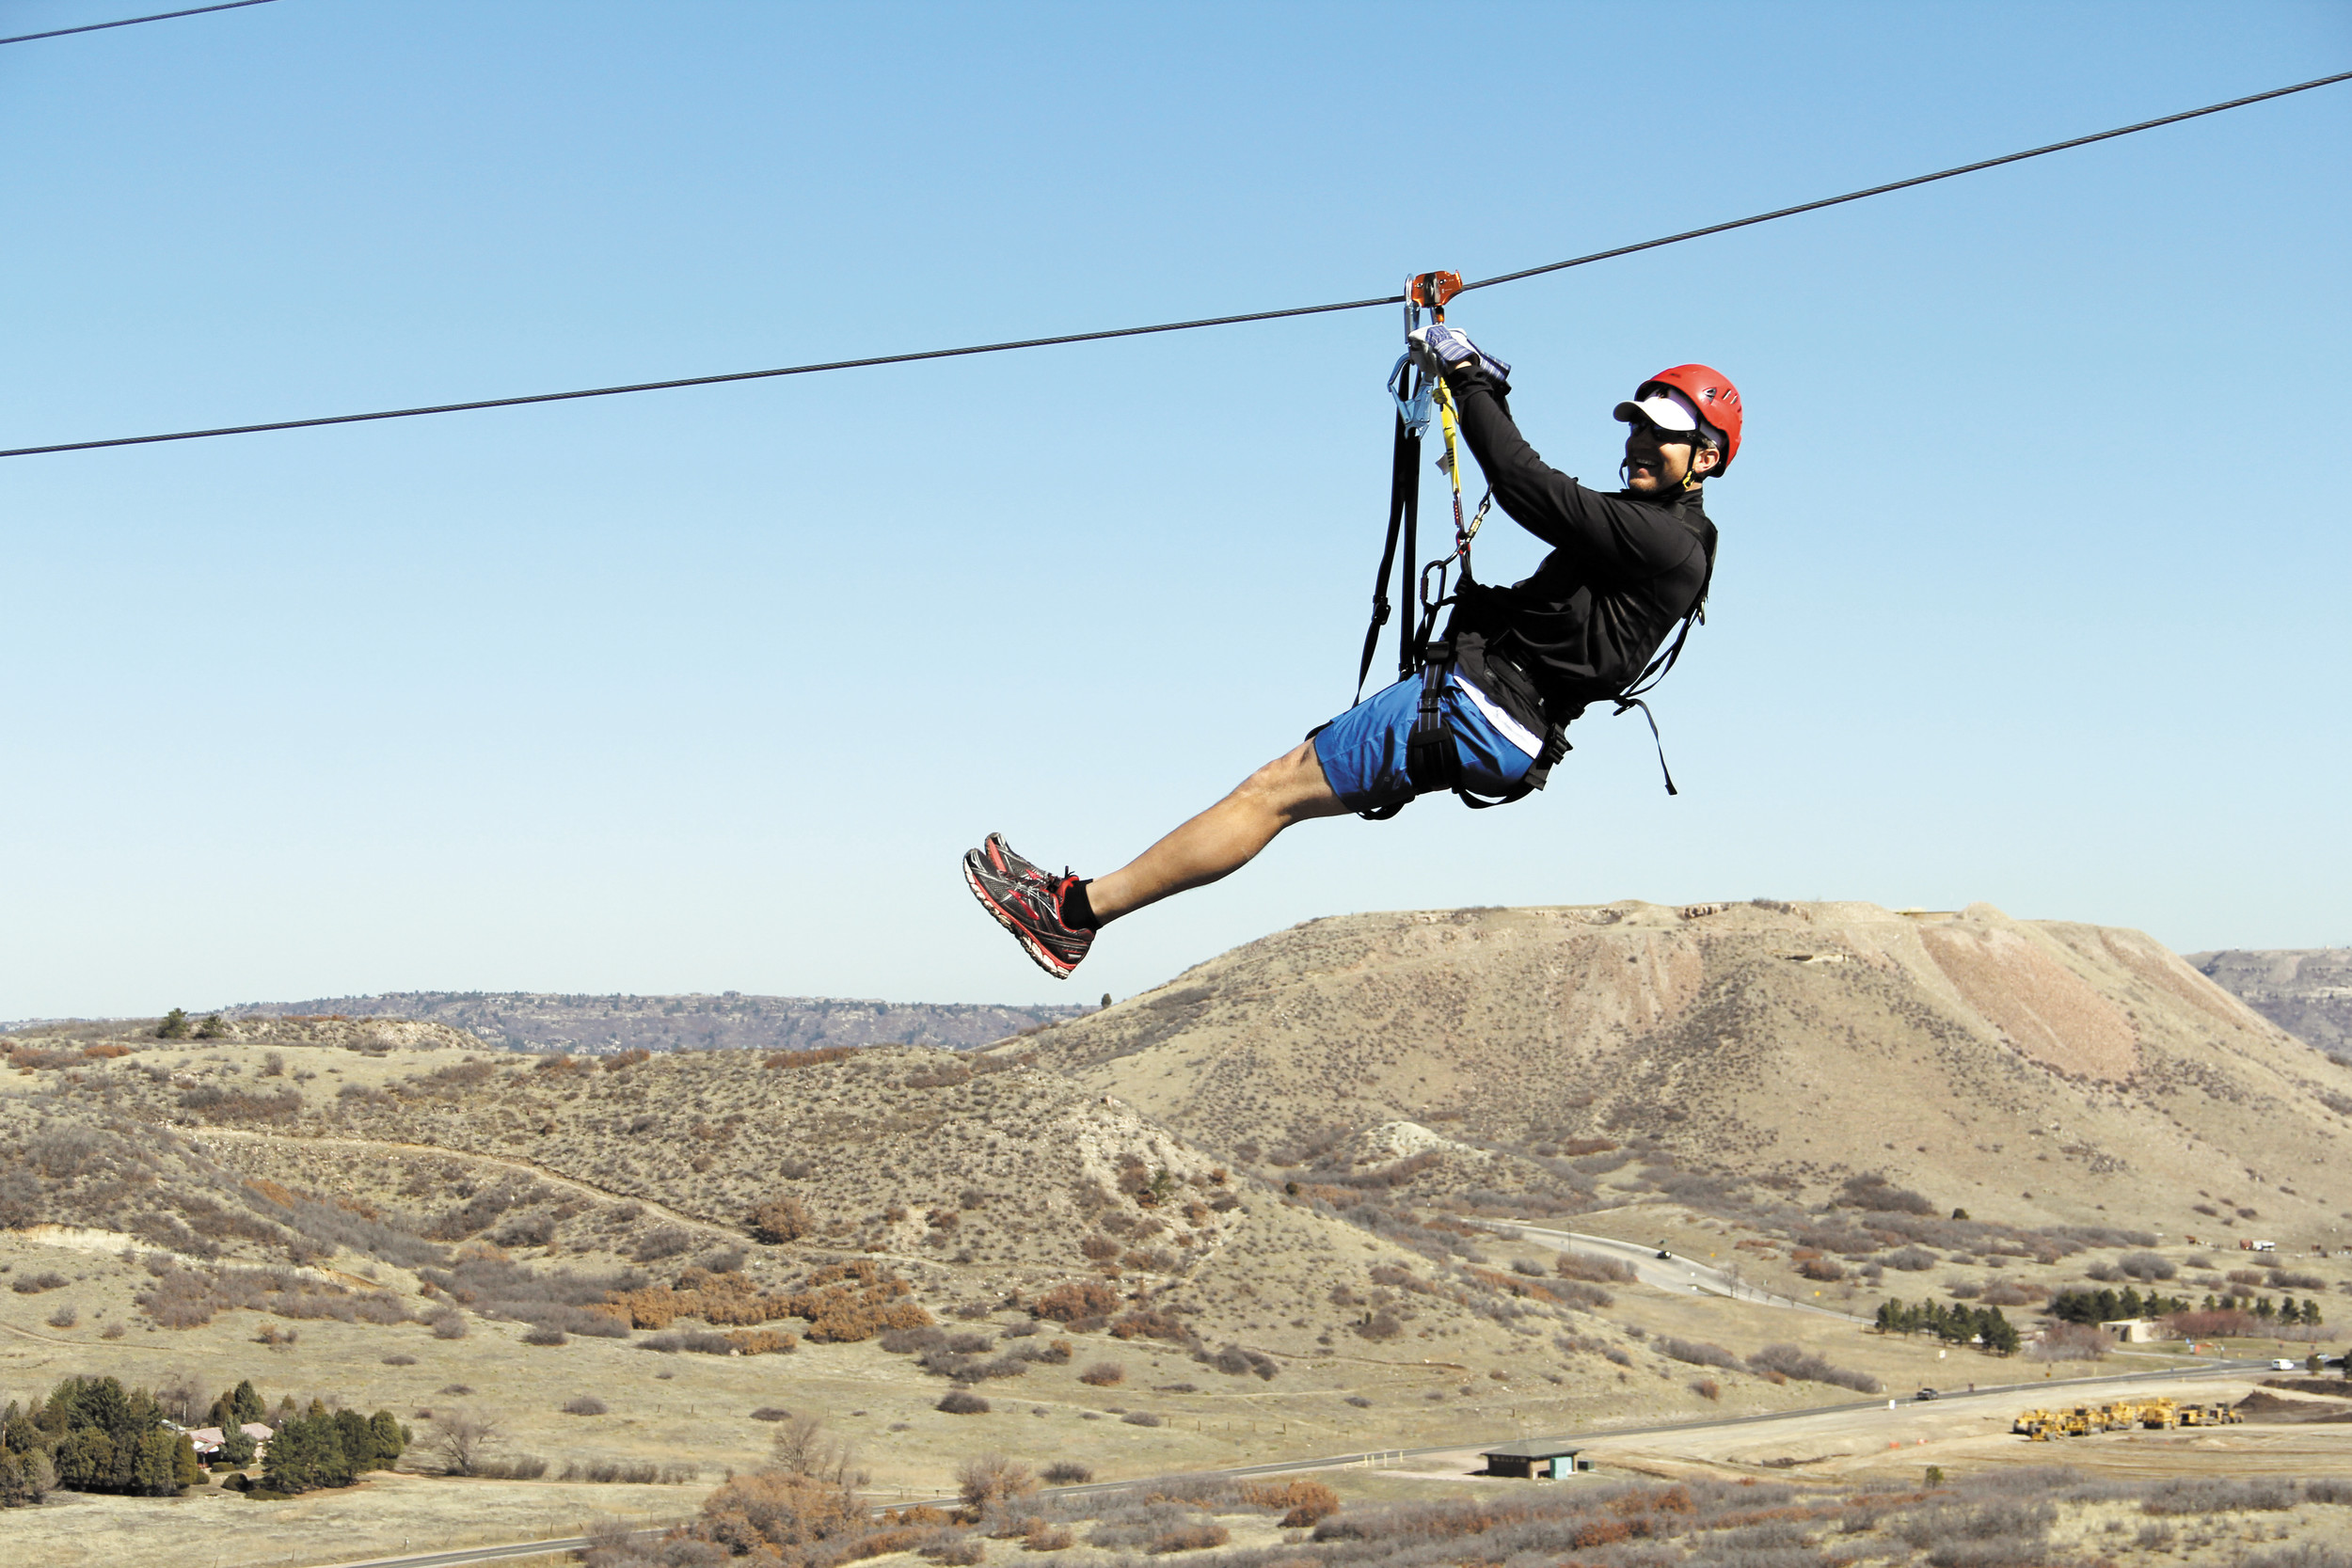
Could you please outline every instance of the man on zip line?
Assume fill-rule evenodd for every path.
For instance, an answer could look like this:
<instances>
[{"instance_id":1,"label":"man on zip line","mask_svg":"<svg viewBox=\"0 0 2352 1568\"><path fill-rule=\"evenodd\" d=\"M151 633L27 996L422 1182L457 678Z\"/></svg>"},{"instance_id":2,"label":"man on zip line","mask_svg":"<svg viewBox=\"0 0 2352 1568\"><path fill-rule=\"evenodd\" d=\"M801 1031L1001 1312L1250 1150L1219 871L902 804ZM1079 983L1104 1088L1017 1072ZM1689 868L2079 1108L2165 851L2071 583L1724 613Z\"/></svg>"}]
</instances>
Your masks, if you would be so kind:
<instances>
[{"instance_id":1,"label":"man on zip line","mask_svg":"<svg viewBox=\"0 0 2352 1568\"><path fill-rule=\"evenodd\" d=\"M1518 433L1507 407L1509 368L1441 323L1411 332L1413 357L1450 393L1466 440L1504 513L1553 548L1531 576L1507 589L1463 580L1443 641L1431 645L1427 669L1360 701L1118 870L1092 879L1046 873L993 833L962 858L970 891L1048 974L1068 978L1103 926L1171 895L1218 880L1254 858L1281 831L1300 821L1352 813L1385 817L1422 792L1453 788L1472 805L1502 803L1539 787L1566 747L1562 729L1597 700L1630 705L1668 634L1700 611L1712 573L1717 531L1705 515L1702 483L1737 457L1743 420L1739 393L1729 380L1705 365L1678 365L1643 383L1613 415L1628 425L1621 491L1599 493L1547 466Z\"/></svg>"}]
</instances>

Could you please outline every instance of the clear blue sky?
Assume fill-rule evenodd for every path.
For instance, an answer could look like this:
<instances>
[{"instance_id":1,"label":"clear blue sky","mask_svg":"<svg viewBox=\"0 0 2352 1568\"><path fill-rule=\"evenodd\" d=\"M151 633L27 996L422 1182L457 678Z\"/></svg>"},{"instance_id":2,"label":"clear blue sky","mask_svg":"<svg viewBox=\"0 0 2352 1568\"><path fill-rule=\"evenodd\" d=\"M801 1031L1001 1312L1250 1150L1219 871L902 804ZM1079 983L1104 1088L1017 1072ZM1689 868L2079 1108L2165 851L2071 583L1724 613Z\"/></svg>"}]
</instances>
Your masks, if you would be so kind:
<instances>
[{"instance_id":1,"label":"clear blue sky","mask_svg":"<svg viewBox=\"0 0 2352 1568\"><path fill-rule=\"evenodd\" d=\"M1709 504L1724 531L1713 612L1658 705L1682 797L1668 800L1639 719L1588 718L1547 795L1491 814L1424 800L1390 824L1312 823L1237 878L1114 927L1069 985L1046 981L969 902L955 857L992 828L1038 859L1106 870L1346 704L1383 517L1391 309L1018 356L358 427L2 462L0 1017L135 1011L385 989L709 990L1013 1001L1132 993L1236 942L1318 914L1407 906L1831 896L2141 926L2180 948L2352 942L2345 724L2351 88L2337 87L2020 166L1471 296L1454 319L1519 369L1515 407L1535 445L1569 472L1613 483L1613 402L1662 365L1704 358L1743 387L1748 447ZM1382 293L1413 269L1508 270L2346 69L2345 6L834 6L285 0L249 9L0 49L0 446L606 384ZM135 15L136 0L0 0L0 33ZM1481 540L1482 576L1517 576L1539 548L1504 524Z\"/></svg>"}]
</instances>

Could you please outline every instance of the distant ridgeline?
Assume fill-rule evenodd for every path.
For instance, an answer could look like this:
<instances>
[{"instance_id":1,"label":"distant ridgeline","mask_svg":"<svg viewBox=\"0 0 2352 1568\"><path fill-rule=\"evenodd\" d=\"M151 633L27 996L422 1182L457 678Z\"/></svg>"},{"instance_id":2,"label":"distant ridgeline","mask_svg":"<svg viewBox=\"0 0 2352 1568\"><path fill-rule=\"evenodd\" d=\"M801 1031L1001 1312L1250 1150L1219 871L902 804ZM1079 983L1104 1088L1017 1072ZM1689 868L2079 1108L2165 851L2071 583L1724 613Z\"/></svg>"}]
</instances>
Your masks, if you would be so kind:
<instances>
[{"instance_id":1,"label":"distant ridgeline","mask_svg":"<svg viewBox=\"0 0 2352 1568\"><path fill-rule=\"evenodd\" d=\"M2279 1027L2342 1061L2352 1064L2352 947L2308 950L2227 950L2186 955L2187 962Z\"/></svg>"},{"instance_id":2,"label":"distant ridgeline","mask_svg":"<svg viewBox=\"0 0 2352 1568\"><path fill-rule=\"evenodd\" d=\"M291 1016L400 1017L441 1022L508 1049L587 1053L715 1049L773 1050L897 1043L963 1049L983 1045L1092 1010L1087 1006L895 1004L881 1001L747 995L737 992L660 996L420 991L272 1004L247 1004L220 1009L226 1017Z\"/></svg>"}]
</instances>

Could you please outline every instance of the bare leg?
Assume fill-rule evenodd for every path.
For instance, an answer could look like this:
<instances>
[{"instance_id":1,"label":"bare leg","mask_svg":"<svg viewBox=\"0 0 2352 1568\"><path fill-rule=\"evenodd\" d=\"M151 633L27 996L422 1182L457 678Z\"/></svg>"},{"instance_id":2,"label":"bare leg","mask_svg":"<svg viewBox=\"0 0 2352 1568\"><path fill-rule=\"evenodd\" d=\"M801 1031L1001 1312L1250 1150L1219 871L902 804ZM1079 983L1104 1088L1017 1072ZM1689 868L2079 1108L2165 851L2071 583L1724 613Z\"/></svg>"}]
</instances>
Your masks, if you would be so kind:
<instances>
[{"instance_id":1,"label":"bare leg","mask_svg":"<svg viewBox=\"0 0 2352 1568\"><path fill-rule=\"evenodd\" d=\"M1105 923L1179 892L1217 880L1252 860L1282 829L1306 819L1342 815L1347 811L1331 790L1311 743L1305 743L1262 768L1220 801L1177 828L1120 870L1091 881L1087 894L1097 920Z\"/></svg>"}]
</instances>

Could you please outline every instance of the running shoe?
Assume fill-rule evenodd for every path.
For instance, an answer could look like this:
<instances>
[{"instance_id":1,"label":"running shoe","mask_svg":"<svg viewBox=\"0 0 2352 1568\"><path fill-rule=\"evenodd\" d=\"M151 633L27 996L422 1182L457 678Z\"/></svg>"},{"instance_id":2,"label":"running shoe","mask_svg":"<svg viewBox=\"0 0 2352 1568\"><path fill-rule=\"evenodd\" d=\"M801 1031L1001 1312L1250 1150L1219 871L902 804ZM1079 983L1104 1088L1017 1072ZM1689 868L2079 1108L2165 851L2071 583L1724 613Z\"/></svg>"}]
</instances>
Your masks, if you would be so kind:
<instances>
[{"instance_id":1,"label":"running shoe","mask_svg":"<svg viewBox=\"0 0 2352 1568\"><path fill-rule=\"evenodd\" d=\"M1011 850L999 835L992 832L979 848L967 851L963 857L964 878L975 897L1010 933L1041 969L1057 978L1067 978L1088 952L1095 932L1068 926L1061 917L1061 897L1077 879L1067 870L1057 879Z\"/></svg>"}]
</instances>

